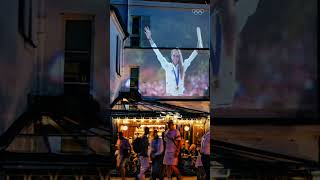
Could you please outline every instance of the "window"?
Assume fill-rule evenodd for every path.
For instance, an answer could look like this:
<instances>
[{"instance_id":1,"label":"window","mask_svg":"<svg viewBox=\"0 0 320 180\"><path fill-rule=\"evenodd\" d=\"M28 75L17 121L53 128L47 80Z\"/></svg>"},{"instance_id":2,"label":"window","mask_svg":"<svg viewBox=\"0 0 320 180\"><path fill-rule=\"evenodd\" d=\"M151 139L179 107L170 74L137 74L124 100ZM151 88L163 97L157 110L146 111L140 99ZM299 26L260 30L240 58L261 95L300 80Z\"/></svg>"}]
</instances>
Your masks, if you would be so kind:
<instances>
[{"instance_id":1,"label":"window","mask_svg":"<svg viewBox=\"0 0 320 180\"><path fill-rule=\"evenodd\" d=\"M140 18L142 17L138 16L133 16L132 19L132 34L135 35L139 35L140 33Z\"/></svg>"},{"instance_id":2,"label":"window","mask_svg":"<svg viewBox=\"0 0 320 180\"><path fill-rule=\"evenodd\" d=\"M35 38L34 31L35 27L33 26L34 12L35 8L34 7L34 0L19 0L18 19L18 28L19 32L22 36L25 42L29 43L31 46L35 48L36 46L34 41L33 38Z\"/></svg>"},{"instance_id":3,"label":"window","mask_svg":"<svg viewBox=\"0 0 320 180\"><path fill-rule=\"evenodd\" d=\"M140 16L132 16L132 25L130 41L131 41L131 46L134 47L139 47L140 45Z\"/></svg>"},{"instance_id":4,"label":"window","mask_svg":"<svg viewBox=\"0 0 320 180\"><path fill-rule=\"evenodd\" d=\"M130 72L130 89L139 89L139 68L138 66L136 67L131 67Z\"/></svg>"},{"instance_id":5,"label":"window","mask_svg":"<svg viewBox=\"0 0 320 180\"><path fill-rule=\"evenodd\" d=\"M132 20L131 35L130 39L132 48L133 47L144 47L149 45L149 43L147 39L144 34L144 27L146 26L150 27L150 17L148 16L132 16Z\"/></svg>"},{"instance_id":6,"label":"window","mask_svg":"<svg viewBox=\"0 0 320 180\"><path fill-rule=\"evenodd\" d=\"M121 42L119 36L117 36L116 41L117 41L116 44L116 71L119 76L122 74L120 74L121 58L121 48L122 50L121 46Z\"/></svg>"},{"instance_id":7,"label":"window","mask_svg":"<svg viewBox=\"0 0 320 180\"><path fill-rule=\"evenodd\" d=\"M90 87L92 55L92 30L93 24L91 16L86 16L80 17L69 15L64 15L65 29L65 44L64 79L64 94L72 94L76 93L89 95Z\"/></svg>"}]
</instances>

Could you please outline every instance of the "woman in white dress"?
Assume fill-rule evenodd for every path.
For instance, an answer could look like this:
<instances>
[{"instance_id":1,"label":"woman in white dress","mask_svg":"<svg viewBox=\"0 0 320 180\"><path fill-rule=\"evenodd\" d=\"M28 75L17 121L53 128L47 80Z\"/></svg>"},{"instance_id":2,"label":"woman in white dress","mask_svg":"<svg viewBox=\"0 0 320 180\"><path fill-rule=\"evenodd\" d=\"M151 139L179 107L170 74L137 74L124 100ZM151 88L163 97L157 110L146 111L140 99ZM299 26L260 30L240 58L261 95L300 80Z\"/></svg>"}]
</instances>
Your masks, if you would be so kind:
<instances>
[{"instance_id":1,"label":"woman in white dress","mask_svg":"<svg viewBox=\"0 0 320 180\"><path fill-rule=\"evenodd\" d=\"M169 96L182 96L185 90L184 85L185 74L192 61L195 59L198 54L198 50L194 50L191 55L187 59L183 60L182 54L180 49L173 49L171 52L171 62L167 61L167 60L161 53L152 39L151 35L152 35L150 30L148 26L144 28L146 36L149 41L152 48L156 55L159 62L160 62L161 66L165 71L166 75L166 95ZM202 48L202 40L198 40L198 48ZM199 28L196 30L200 32L200 29Z\"/></svg>"}]
</instances>

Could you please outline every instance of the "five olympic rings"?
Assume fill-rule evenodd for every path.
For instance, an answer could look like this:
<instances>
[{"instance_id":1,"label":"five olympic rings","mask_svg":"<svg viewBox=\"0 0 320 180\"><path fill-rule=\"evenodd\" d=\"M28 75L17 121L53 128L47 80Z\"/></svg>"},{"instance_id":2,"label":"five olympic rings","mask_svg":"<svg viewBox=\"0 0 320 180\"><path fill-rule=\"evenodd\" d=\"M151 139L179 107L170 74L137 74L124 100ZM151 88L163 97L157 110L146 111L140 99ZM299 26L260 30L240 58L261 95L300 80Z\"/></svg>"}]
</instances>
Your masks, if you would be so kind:
<instances>
[{"instance_id":1,"label":"five olympic rings","mask_svg":"<svg viewBox=\"0 0 320 180\"><path fill-rule=\"evenodd\" d=\"M206 11L203 9L192 9L192 13L195 15L201 15Z\"/></svg>"}]
</instances>

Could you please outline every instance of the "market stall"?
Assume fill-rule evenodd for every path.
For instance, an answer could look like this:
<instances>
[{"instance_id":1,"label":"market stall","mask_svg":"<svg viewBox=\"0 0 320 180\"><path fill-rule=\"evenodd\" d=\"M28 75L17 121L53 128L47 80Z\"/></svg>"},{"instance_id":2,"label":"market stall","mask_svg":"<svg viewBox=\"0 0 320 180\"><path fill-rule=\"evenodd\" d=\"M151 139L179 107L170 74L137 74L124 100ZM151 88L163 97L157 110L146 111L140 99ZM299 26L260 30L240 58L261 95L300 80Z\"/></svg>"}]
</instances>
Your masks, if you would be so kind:
<instances>
[{"instance_id":1,"label":"market stall","mask_svg":"<svg viewBox=\"0 0 320 180\"><path fill-rule=\"evenodd\" d=\"M153 130L156 129L158 130L158 134L161 138L163 132L167 129L167 123L169 120L173 120L176 127L180 132L182 137L182 143L185 144L186 148L192 144L196 144L200 145L201 138L210 125L210 121L209 114L204 112L194 110L186 109L182 107L174 107L170 105L162 103L148 102L147 101L133 102L129 103L127 100L122 100L113 106L112 113L112 118L114 133L115 137L117 132L123 132L124 136L128 138L131 141L136 138L142 136L144 132L144 127L149 127L150 131L150 134L153 134Z\"/></svg>"}]
</instances>

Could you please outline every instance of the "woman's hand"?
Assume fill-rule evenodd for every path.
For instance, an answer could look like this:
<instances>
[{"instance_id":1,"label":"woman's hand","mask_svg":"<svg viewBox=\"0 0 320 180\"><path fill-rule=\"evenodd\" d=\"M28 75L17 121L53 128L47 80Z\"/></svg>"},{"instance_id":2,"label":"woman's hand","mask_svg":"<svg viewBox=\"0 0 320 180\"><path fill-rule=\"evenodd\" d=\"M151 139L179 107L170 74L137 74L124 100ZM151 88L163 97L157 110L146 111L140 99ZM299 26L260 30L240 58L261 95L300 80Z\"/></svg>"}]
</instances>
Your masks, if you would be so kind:
<instances>
[{"instance_id":1,"label":"woman's hand","mask_svg":"<svg viewBox=\"0 0 320 180\"><path fill-rule=\"evenodd\" d=\"M147 26L144 28L147 39L149 40L153 39L151 37L152 34L148 26Z\"/></svg>"},{"instance_id":2,"label":"woman's hand","mask_svg":"<svg viewBox=\"0 0 320 180\"><path fill-rule=\"evenodd\" d=\"M178 52L181 59L182 55L182 54L180 49L178 49Z\"/></svg>"}]
</instances>

